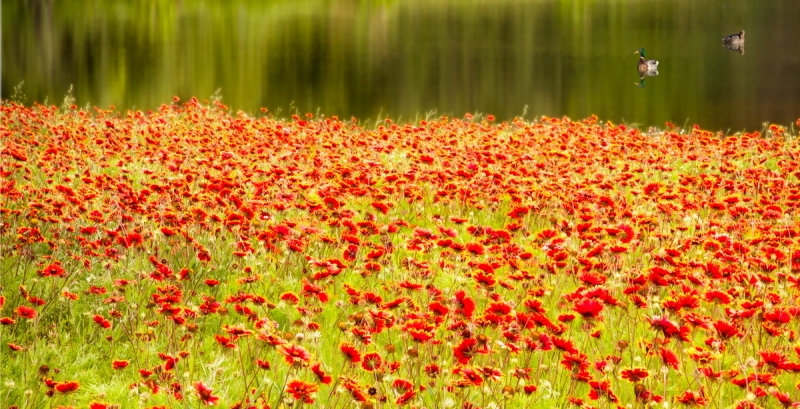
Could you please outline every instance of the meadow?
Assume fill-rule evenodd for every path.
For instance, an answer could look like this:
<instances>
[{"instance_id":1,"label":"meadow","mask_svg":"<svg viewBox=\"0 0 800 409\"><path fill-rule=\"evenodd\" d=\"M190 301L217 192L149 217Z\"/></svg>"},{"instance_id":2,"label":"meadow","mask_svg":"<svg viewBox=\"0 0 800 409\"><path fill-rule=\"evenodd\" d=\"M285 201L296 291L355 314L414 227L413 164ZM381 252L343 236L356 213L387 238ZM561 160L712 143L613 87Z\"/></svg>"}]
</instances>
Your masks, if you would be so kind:
<instances>
[{"instance_id":1,"label":"meadow","mask_svg":"<svg viewBox=\"0 0 800 409\"><path fill-rule=\"evenodd\" d=\"M800 203L800 148L794 128L768 124L760 131L725 136L693 126L646 130L590 119L542 118L498 123L492 116L436 117L411 123L383 120L368 123L306 114L286 118L230 112L221 102L175 101L153 112L4 103L0 108L0 252L0 405L4 408L194 408L214 405L225 408L375 408L405 406L420 408L635 408L658 407L761 408L800 407L800 235L796 211Z\"/></svg>"}]
</instances>

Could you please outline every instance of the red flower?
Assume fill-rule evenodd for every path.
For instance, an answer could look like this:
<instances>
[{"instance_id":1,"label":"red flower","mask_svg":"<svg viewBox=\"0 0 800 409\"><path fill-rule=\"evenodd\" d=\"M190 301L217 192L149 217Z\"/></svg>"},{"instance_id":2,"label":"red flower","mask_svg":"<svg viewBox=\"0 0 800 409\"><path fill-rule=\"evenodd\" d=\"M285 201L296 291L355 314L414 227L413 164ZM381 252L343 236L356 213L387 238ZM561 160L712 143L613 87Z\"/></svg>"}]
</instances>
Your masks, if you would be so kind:
<instances>
[{"instance_id":1,"label":"red flower","mask_svg":"<svg viewBox=\"0 0 800 409\"><path fill-rule=\"evenodd\" d=\"M343 257L345 261L349 261L350 262L354 261L357 255L359 248L358 246L351 244L344 250Z\"/></svg>"},{"instance_id":2,"label":"red flower","mask_svg":"<svg viewBox=\"0 0 800 409\"><path fill-rule=\"evenodd\" d=\"M775 351L759 351L759 355L763 358L758 363L759 367L765 365L778 369L782 369L788 361L787 357L783 354L779 352Z\"/></svg>"},{"instance_id":3,"label":"red flower","mask_svg":"<svg viewBox=\"0 0 800 409\"><path fill-rule=\"evenodd\" d=\"M483 255L485 251L484 246L479 243L469 243L467 244L466 245L466 249L471 253L477 255Z\"/></svg>"},{"instance_id":4,"label":"red flower","mask_svg":"<svg viewBox=\"0 0 800 409\"><path fill-rule=\"evenodd\" d=\"M555 347L560 350L575 354L579 352L575 346L574 342L568 339L555 336L552 337L552 342Z\"/></svg>"},{"instance_id":5,"label":"red flower","mask_svg":"<svg viewBox=\"0 0 800 409\"><path fill-rule=\"evenodd\" d=\"M112 367L117 370L126 368L129 364L129 361L125 360L116 360L112 361Z\"/></svg>"},{"instance_id":6,"label":"red flower","mask_svg":"<svg viewBox=\"0 0 800 409\"><path fill-rule=\"evenodd\" d=\"M709 402L705 397L702 388L698 394L693 391L686 390L682 395L675 397L677 401L686 405L691 405L704 406Z\"/></svg>"},{"instance_id":7,"label":"red flower","mask_svg":"<svg viewBox=\"0 0 800 409\"><path fill-rule=\"evenodd\" d=\"M411 390L409 390L400 396L396 399L395 404L398 405L402 406L408 403L415 397L416 393L415 391Z\"/></svg>"},{"instance_id":8,"label":"red flower","mask_svg":"<svg viewBox=\"0 0 800 409\"><path fill-rule=\"evenodd\" d=\"M655 317L646 319L654 329L661 330L665 337L669 338L680 334L680 329L676 324L665 317L661 317L655 316Z\"/></svg>"},{"instance_id":9,"label":"red flower","mask_svg":"<svg viewBox=\"0 0 800 409\"><path fill-rule=\"evenodd\" d=\"M279 299L288 303L292 305L296 305L299 301L299 297L297 295L292 292L286 292L282 294L281 294L279 298Z\"/></svg>"},{"instance_id":10,"label":"red flower","mask_svg":"<svg viewBox=\"0 0 800 409\"><path fill-rule=\"evenodd\" d=\"M462 290L458 290L455 294L456 308L456 313L460 314L468 318L471 318L475 310L476 305L474 300L470 297L466 295L466 292Z\"/></svg>"},{"instance_id":11,"label":"red flower","mask_svg":"<svg viewBox=\"0 0 800 409\"><path fill-rule=\"evenodd\" d=\"M593 299L584 298L584 299L577 301L572 309L578 313L586 319L594 319L598 318L604 307L603 303Z\"/></svg>"},{"instance_id":12,"label":"red flower","mask_svg":"<svg viewBox=\"0 0 800 409\"><path fill-rule=\"evenodd\" d=\"M308 363L311 359L311 354L306 349L301 346L293 344L289 344L287 345L282 345L278 346L278 352L285 356L285 360L289 365L298 364L304 364Z\"/></svg>"},{"instance_id":13,"label":"red flower","mask_svg":"<svg viewBox=\"0 0 800 409\"><path fill-rule=\"evenodd\" d=\"M22 305L15 309L16 314L21 317L29 319L33 319L37 317L37 311L33 308L26 306Z\"/></svg>"},{"instance_id":14,"label":"red flower","mask_svg":"<svg viewBox=\"0 0 800 409\"><path fill-rule=\"evenodd\" d=\"M669 349L662 347L659 352L662 362L666 365L672 367L675 371L679 370L680 366L680 362L677 356L674 352Z\"/></svg>"},{"instance_id":15,"label":"red flower","mask_svg":"<svg viewBox=\"0 0 800 409\"><path fill-rule=\"evenodd\" d=\"M643 379L647 378L651 374L644 368L628 368L621 370L620 375L622 379L625 379L631 382L636 383Z\"/></svg>"},{"instance_id":16,"label":"red flower","mask_svg":"<svg viewBox=\"0 0 800 409\"><path fill-rule=\"evenodd\" d=\"M730 304L732 298L728 294L722 291L715 289L707 290L704 295L704 299L709 302L718 302L724 305Z\"/></svg>"},{"instance_id":17,"label":"red flower","mask_svg":"<svg viewBox=\"0 0 800 409\"><path fill-rule=\"evenodd\" d=\"M129 248L142 243L143 239L142 235L138 233L131 233L123 237L121 236L117 238L117 242L127 248Z\"/></svg>"},{"instance_id":18,"label":"red flower","mask_svg":"<svg viewBox=\"0 0 800 409\"><path fill-rule=\"evenodd\" d=\"M480 372L471 367L461 367L453 370L453 374L461 374L468 385L474 385L478 386L483 384L483 379L481 376Z\"/></svg>"},{"instance_id":19,"label":"red flower","mask_svg":"<svg viewBox=\"0 0 800 409\"><path fill-rule=\"evenodd\" d=\"M379 202L373 202L372 201L371 206L377 209L383 214L387 214L389 210L389 206L383 203Z\"/></svg>"},{"instance_id":20,"label":"red flower","mask_svg":"<svg viewBox=\"0 0 800 409\"><path fill-rule=\"evenodd\" d=\"M719 320L714 323L714 328L718 334L721 339L726 340L734 336L738 337L742 337L743 335L735 326L725 321Z\"/></svg>"},{"instance_id":21,"label":"red flower","mask_svg":"<svg viewBox=\"0 0 800 409\"><path fill-rule=\"evenodd\" d=\"M98 314L95 314L93 318L94 322L99 326L106 329L111 327L111 323L102 316Z\"/></svg>"},{"instance_id":22,"label":"red flower","mask_svg":"<svg viewBox=\"0 0 800 409\"><path fill-rule=\"evenodd\" d=\"M592 388L589 395L590 399L597 400L601 397L607 397L609 401L614 403L618 403L619 399L610 389L610 380L602 380L600 381L589 381L590 388Z\"/></svg>"},{"instance_id":23,"label":"red flower","mask_svg":"<svg viewBox=\"0 0 800 409\"><path fill-rule=\"evenodd\" d=\"M63 394L70 393L76 391L79 387L80 386L79 382L75 381L65 381L67 382L62 382L55 385L55 390L59 392L60 393L65 393Z\"/></svg>"},{"instance_id":24,"label":"red flower","mask_svg":"<svg viewBox=\"0 0 800 409\"><path fill-rule=\"evenodd\" d=\"M472 357L477 353L478 349L478 343L476 339L472 338L467 338L462 340L460 344L454 348L454 354L460 364L467 365Z\"/></svg>"},{"instance_id":25,"label":"red flower","mask_svg":"<svg viewBox=\"0 0 800 409\"><path fill-rule=\"evenodd\" d=\"M392 387L399 393L402 394L408 391L413 390L413 386L414 386L412 382L406 379L398 378L393 381Z\"/></svg>"},{"instance_id":26,"label":"red flower","mask_svg":"<svg viewBox=\"0 0 800 409\"><path fill-rule=\"evenodd\" d=\"M620 225L616 227L621 231L625 233L624 237L620 238L621 243L628 243L632 241L635 237L635 233L633 228L629 225L625 224Z\"/></svg>"},{"instance_id":27,"label":"red flower","mask_svg":"<svg viewBox=\"0 0 800 409\"><path fill-rule=\"evenodd\" d=\"M381 357L376 353L369 353L364 356L361 365L364 370L371 372L376 370L380 370L383 364Z\"/></svg>"},{"instance_id":28,"label":"red flower","mask_svg":"<svg viewBox=\"0 0 800 409\"><path fill-rule=\"evenodd\" d=\"M517 206L512 208L512 210L507 213L508 216L515 219L520 219L524 217L529 213L530 209L530 207L524 206Z\"/></svg>"},{"instance_id":29,"label":"red flower","mask_svg":"<svg viewBox=\"0 0 800 409\"><path fill-rule=\"evenodd\" d=\"M332 377L326 374L325 373L321 368L321 363L317 363L311 367L312 371L317 377L320 383L325 384L330 384L332 381Z\"/></svg>"},{"instance_id":30,"label":"red flower","mask_svg":"<svg viewBox=\"0 0 800 409\"><path fill-rule=\"evenodd\" d=\"M313 400L312 395L318 391L318 386L314 384L305 382L297 379L288 382L286 388L286 392L290 394L297 400L301 400L305 403L314 403L314 398Z\"/></svg>"},{"instance_id":31,"label":"red flower","mask_svg":"<svg viewBox=\"0 0 800 409\"><path fill-rule=\"evenodd\" d=\"M367 397L362 390L361 386L354 380L346 377L342 377L343 382L342 383L345 389L347 389L351 394L352 399L358 402L365 402L367 399Z\"/></svg>"},{"instance_id":32,"label":"red flower","mask_svg":"<svg viewBox=\"0 0 800 409\"><path fill-rule=\"evenodd\" d=\"M564 357L561 363L567 369L576 373L584 371L589 367L589 363L588 356L582 353L575 353L565 352L563 356Z\"/></svg>"},{"instance_id":33,"label":"red flower","mask_svg":"<svg viewBox=\"0 0 800 409\"><path fill-rule=\"evenodd\" d=\"M217 404L220 397L212 395L212 389L200 381L193 383L197 395L202 403L203 403L207 406L212 406Z\"/></svg>"},{"instance_id":34,"label":"red flower","mask_svg":"<svg viewBox=\"0 0 800 409\"><path fill-rule=\"evenodd\" d=\"M61 267L60 263L56 262L56 263L51 264L44 268L40 273L41 276L46 277L54 276L59 277L64 276L65 270Z\"/></svg>"},{"instance_id":35,"label":"red flower","mask_svg":"<svg viewBox=\"0 0 800 409\"><path fill-rule=\"evenodd\" d=\"M433 378L437 377L440 373L441 371L440 367L437 364L433 363L425 366L424 370L428 376Z\"/></svg>"},{"instance_id":36,"label":"red flower","mask_svg":"<svg viewBox=\"0 0 800 409\"><path fill-rule=\"evenodd\" d=\"M348 343L342 343L340 346L340 350L345 356L348 361L352 363L357 363L361 361L361 355L359 351L352 345Z\"/></svg>"}]
</instances>

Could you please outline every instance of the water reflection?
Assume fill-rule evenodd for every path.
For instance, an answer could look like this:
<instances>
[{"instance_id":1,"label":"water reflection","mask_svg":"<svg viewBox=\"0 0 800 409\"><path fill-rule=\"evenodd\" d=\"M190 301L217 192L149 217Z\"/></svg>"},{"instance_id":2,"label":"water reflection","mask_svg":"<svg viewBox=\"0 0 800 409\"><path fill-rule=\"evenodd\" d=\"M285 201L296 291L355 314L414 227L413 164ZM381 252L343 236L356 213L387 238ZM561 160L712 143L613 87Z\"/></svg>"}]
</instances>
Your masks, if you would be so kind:
<instances>
[{"instance_id":1,"label":"water reflection","mask_svg":"<svg viewBox=\"0 0 800 409\"><path fill-rule=\"evenodd\" d=\"M732 51L736 51L737 52L741 55L745 55L745 47L743 43L735 43L737 44L731 43L727 43L722 46Z\"/></svg>"},{"instance_id":2,"label":"water reflection","mask_svg":"<svg viewBox=\"0 0 800 409\"><path fill-rule=\"evenodd\" d=\"M651 69L639 70L639 76L640 80L638 84L635 84L640 88L644 88L645 86L645 81L646 77L653 77L658 75L659 73L656 67Z\"/></svg>"},{"instance_id":3,"label":"water reflection","mask_svg":"<svg viewBox=\"0 0 800 409\"><path fill-rule=\"evenodd\" d=\"M72 84L78 104L154 110L174 97L208 99L220 88L223 102L232 109L256 114L261 106L282 116L307 112L365 119L388 115L395 119L418 119L428 114L460 116L468 112L492 113L500 120L511 119L527 110L527 118L545 116L583 118L593 114L610 121L662 126L666 121L696 123L712 129L760 129L763 122L794 123L800 112L800 54L784 52L800 49L800 1L733 2L729 0L684 1L546 0L232 0L226 3L197 0L164 1L22 0L2 3L2 95L7 97L22 80L28 100L59 104ZM647 92L629 87L633 62L630 49L644 47L660 60L658 79L648 77ZM721 34L737 31L742 27L748 28L749 59L718 51Z\"/></svg>"}]
</instances>

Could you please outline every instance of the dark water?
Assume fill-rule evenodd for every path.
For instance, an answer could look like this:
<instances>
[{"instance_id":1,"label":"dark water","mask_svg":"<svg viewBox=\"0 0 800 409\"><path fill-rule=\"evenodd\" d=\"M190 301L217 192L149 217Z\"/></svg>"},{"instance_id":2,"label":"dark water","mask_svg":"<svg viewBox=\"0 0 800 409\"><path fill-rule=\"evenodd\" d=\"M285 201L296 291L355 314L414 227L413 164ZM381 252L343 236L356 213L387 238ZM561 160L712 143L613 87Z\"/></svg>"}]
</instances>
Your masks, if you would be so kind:
<instances>
[{"instance_id":1,"label":"dark water","mask_svg":"<svg viewBox=\"0 0 800 409\"><path fill-rule=\"evenodd\" d=\"M502 119L564 115L577 119L593 114L610 121L662 126L667 121L718 130L760 129L765 121L788 125L800 118L800 0L528 1L468 0L235 1L6 0L2 2L2 96L7 99L21 81L28 103L48 101L59 105L72 84L78 105L153 109L175 97L209 99L219 88L222 101L233 109L256 113L261 106L284 115L309 112L365 119L380 116L412 120L432 113L460 116L468 112L491 113ZM644 46L648 57L660 60L659 75L640 82L634 50ZM721 38L742 29L747 30L744 54L723 48Z\"/></svg>"}]
</instances>

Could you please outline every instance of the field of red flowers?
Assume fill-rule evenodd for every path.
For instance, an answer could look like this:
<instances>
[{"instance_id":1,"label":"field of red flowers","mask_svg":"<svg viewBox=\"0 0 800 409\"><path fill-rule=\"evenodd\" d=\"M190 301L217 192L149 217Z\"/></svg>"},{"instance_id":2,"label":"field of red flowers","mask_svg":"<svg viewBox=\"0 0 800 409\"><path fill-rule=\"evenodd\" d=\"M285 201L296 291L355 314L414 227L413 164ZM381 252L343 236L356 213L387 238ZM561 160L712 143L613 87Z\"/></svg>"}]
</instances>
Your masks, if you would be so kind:
<instances>
[{"instance_id":1,"label":"field of red flowers","mask_svg":"<svg viewBox=\"0 0 800 409\"><path fill-rule=\"evenodd\" d=\"M0 341L0 405L4 408L193 408L206 405L235 408L322 407L512 408L523 407L637 408L654 407L767 408L800 407L800 225L800 148L793 130L773 125L760 132L724 136L694 128L646 132L589 118L582 121L550 118L494 124L492 117L438 118L413 124L384 121L369 125L308 115L285 120L231 113L220 103L177 102L153 113L4 104L1 108L0 187Z\"/></svg>"}]
</instances>

